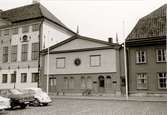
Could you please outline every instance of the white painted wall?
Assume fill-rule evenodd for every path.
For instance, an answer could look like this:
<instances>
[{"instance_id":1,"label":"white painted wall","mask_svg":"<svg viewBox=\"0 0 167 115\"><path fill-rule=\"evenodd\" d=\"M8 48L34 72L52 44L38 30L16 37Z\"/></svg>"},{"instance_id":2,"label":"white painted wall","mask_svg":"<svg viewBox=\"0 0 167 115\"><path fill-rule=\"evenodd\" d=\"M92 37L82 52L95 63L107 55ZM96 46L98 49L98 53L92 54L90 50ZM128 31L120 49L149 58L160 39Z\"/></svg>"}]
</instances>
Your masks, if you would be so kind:
<instances>
[{"instance_id":1,"label":"white painted wall","mask_svg":"<svg viewBox=\"0 0 167 115\"><path fill-rule=\"evenodd\" d=\"M91 48L98 47L102 47L107 46L107 45L99 43L91 42L87 40L80 39L76 39L72 41L61 46L54 49L52 50L55 51L67 50L71 49L69 50L78 49Z\"/></svg>"},{"instance_id":2,"label":"white painted wall","mask_svg":"<svg viewBox=\"0 0 167 115\"><path fill-rule=\"evenodd\" d=\"M33 73L37 73L38 72L38 68L28 68L30 69L26 68L22 68L20 69L13 69L7 70L9 69L5 70L1 70L0 73L0 89L9 88L14 88L14 83L11 83L11 74L15 72L13 71L16 71L16 79L15 88L24 88L33 87L37 87L37 83L33 83L31 82L32 76L31 74ZM27 82L25 83L21 83L21 73L27 73ZM2 74L8 74L8 79L7 83L2 83Z\"/></svg>"},{"instance_id":3,"label":"white painted wall","mask_svg":"<svg viewBox=\"0 0 167 115\"><path fill-rule=\"evenodd\" d=\"M42 25L43 30L42 33L42 49L44 49L48 47L49 46L51 46L58 43L59 42L63 41L68 38L72 36L73 35L66 32L67 31L61 30L63 29L59 27L53 23L49 22L45 20Z\"/></svg>"},{"instance_id":4,"label":"white painted wall","mask_svg":"<svg viewBox=\"0 0 167 115\"><path fill-rule=\"evenodd\" d=\"M78 52L70 53L54 54L50 54L50 64L49 62L50 68L49 73L52 74L70 74L85 73L89 73L112 72L116 72L116 50L114 49L108 49L106 50L98 50L94 51ZM90 67L90 55L101 55L101 66L97 67ZM56 58L60 58L58 57L66 57L65 68L63 69L57 69L56 66ZM76 58L80 58L81 60L82 61L80 66L75 66L74 61ZM45 56L45 73L46 75L47 61L47 56Z\"/></svg>"}]
</instances>

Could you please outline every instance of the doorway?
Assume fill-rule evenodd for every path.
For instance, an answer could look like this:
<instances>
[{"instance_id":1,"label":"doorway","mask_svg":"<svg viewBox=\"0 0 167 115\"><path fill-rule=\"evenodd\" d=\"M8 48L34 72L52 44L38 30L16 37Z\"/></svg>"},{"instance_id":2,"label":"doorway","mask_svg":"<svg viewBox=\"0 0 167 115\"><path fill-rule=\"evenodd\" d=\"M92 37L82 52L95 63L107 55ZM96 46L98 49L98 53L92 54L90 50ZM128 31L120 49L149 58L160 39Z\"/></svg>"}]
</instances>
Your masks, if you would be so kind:
<instances>
[{"instance_id":1,"label":"doorway","mask_svg":"<svg viewBox=\"0 0 167 115\"><path fill-rule=\"evenodd\" d=\"M99 85L99 91L100 93L104 93L105 83L105 81L104 76L100 76L98 77Z\"/></svg>"}]
</instances>

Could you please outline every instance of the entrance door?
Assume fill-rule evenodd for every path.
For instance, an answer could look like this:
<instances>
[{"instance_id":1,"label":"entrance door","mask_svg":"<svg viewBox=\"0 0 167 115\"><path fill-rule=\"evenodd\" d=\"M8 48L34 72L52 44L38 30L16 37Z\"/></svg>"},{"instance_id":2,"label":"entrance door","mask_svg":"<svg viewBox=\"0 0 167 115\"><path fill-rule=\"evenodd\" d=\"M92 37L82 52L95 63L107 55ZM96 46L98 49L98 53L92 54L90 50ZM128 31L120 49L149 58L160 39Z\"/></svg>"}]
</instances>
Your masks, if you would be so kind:
<instances>
[{"instance_id":1,"label":"entrance door","mask_svg":"<svg viewBox=\"0 0 167 115\"><path fill-rule=\"evenodd\" d=\"M99 91L100 93L104 93L105 83L104 76L100 76L98 77L99 83Z\"/></svg>"}]
</instances>

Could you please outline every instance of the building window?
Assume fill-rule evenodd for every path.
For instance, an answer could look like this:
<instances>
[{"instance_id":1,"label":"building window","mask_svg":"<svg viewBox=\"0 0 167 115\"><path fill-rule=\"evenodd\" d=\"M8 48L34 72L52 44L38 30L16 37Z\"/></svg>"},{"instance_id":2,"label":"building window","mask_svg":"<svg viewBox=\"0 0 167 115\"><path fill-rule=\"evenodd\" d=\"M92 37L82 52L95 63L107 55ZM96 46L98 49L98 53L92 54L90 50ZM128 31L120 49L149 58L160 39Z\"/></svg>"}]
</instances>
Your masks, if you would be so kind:
<instances>
[{"instance_id":1,"label":"building window","mask_svg":"<svg viewBox=\"0 0 167 115\"><path fill-rule=\"evenodd\" d=\"M50 86L56 86L56 77L52 77L48 80L50 81Z\"/></svg>"},{"instance_id":2,"label":"building window","mask_svg":"<svg viewBox=\"0 0 167 115\"><path fill-rule=\"evenodd\" d=\"M27 73L21 73L21 83L26 83L27 81Z\"/></svg>"},{"instance_id":3,"label":"building window","mask_svg":"<svg viewBox=\"0 0 167 115\"><path fill-rule=\"evenodd\" d=\"M111 80L111 76L107 76L106 79L106 86L107 88L111 88L112 84Z\"/></svg>"},{"instance_id":4,"label":"building window","mask_svg":"<svg viewBox=\"0 0 167 115\"><path fill-rule=\"evenodd\" d=\"M165 49L157 49L156 52L157 58L157 62L167 62L167 50Z\"/></svg>"},{"instance_id":5,"label":"building window","mask_svg":"<svg viewBox=\"0 0 167 115\"><path fill-rule=\"evenodd\" d=\"M163 72L165 73L158 73L159 84L159 88L162 89L167 89L167 73Z\"/></svg>"},{"instance_id":6,"label":"building window","mask_svg":"<svg viewBox=\"0 0 167 115\"><path fill-rule=\"evenodd\" d=\"M6 74L2 74L2 83L7 83L8 77L8 75Z\"/></svg>"},{"instance_id":7,"label":"building window","mask_svg":"<svg viewBox=\"0 0 167 115\"><path fill-rule=\"evenodd\" d=\"M32 73L32 82L38 82L39 78L39 73Z\"/></svg>"},{"instance_id":8,"label":"building window","mask_svg":"<svg viewBox=\"0 0 167 115\"><path fill-rule=\"evenodd\" d=\"M88 89L92 89L92 80L90 76L88 76L87 79L87 87Z\"/></svg>"},{"instance_id":9,"label":"building window","mask_svg":"<svg viewBox=\"0 0 167 115\"><path fill-rule=\"evenodd\" d=\"M101 56L99 55L91 55L90 58L90 66L93 67L100 66L101 62Z\"/></svg>"},{"instance_id":10,"label":"building window","mask_svg":"<svg viewBox=\"0 0 167 115\"><path fill-rule=\"evenodd\" d=\"M38 60L39 54L39 43L33 43L32 46L32 60Z\"/></svg>"},{"instance_id":11,"label":"building window","mask_svg":"<svg viewBox=\"0 0 167 115\"><path fill-rule=\"evenodd\" d=\"M18 34L18 28L13 28L12 31L13 36L14 35Z\"/></svg>"},{"instance_id":12,"label":"building window","mask_svg":"<svg viewBox=\"0 0 167 115\"><path fill-rule=\"evenodd\" d=\"M23 61L27 61L28 51L28 44L23 44L22 47L22 55L21 60Z\"/></svg>"},{"instance_id":13,"label":"building window","mask_svg":"<svg viewBox=\"0 0 167 115\"><path fill-rule=\"evenodd\" d=\"M3 47L3 63L4 63L8 62L8 47Z\"/></svg>"},{"instance_id":14,"label":"building window","mask_svg":"<svg viewBox=\"0 0 167 115\"><path fill-rule=\"evenodd\" d=\"M22 29L22 33L28 33L29 31L29 26L23 26Z\"/></svg>"},{"instance_id":15,"label":"building window","mask_svg":"<svg viewBox=\"0 0 167 115\"><path fill-rule=\"evenodd\" d=\"M16 74L11 74L11 83L16 83Z\"/></svg>"},{"instance_id":16,"label":"building window","mask_svg":"<svg viewBox=\"0 0 167 115\"><path fill-rule=\"evenodd\" d=\"M66 77L64 77L64 83L65 89L68 89L68 78Z\"/></svg>"},{"instance_id":17,"label":"building window","mask_svg":"<svg viewBox=\"0 0 167 115\"><path fill-rule=\"evenodd\" d=\"M137 76L137 89L147 89L147 74L145 73L138 73Z\"/></svg>"},{"instance_id":18,"label":"building window","mask_svg":"<svg viewBox=\"0 0 167 115\"><path fill-rule=\"evenodd\" d=\"M86 88L86 84L85 77L81 77L81 89L85 89Z\"/></svg>"},{"instance_id":19,"label":"building window","mask_svg":"<svg viewBox=\"0 0 167 115\"><path fill-rule=\"evenodd\" d=\"M60 57L62 58L56 58L56 68L61 68L59 69L64 68L65 68L65 57Z\"/></svg>"},{"instance_id":20,"label":"building window","mask_svg":"<svg viewBox=\"0 0 167 115\"><path fill-rule=\"evenodd\" d=\"M136 63L146 63L146 51L143 51L139 50L141 51L136 51Z\"/></svg>"},{"instance_id":21,"label":"building window","mask_svg":"<svg viewBox=\"0 0 167 115\"><path fill-rule=\"evenodd\" d=\"M34 31L38 31L39 29L39 24L34 24L33 23L32 28L33 33Z\"/></svg>"},{"instance_id":22,"label":"building window","mask_svg":"<svg viewBox=\"0 0 167 115\"><path fill-rule=\"evenodd\" d=\"M16 62L17 60L17 45L13 45L15 46L12 46L11 53L11 62Z\"/></svg>"},{"instance_id":23,"label":"building window","mask_svg":"<svg viewBox=\"0 0 167 115\"><path fill-rule=\"evenodd\" d=\"M4 36L8 36L9 34L9 29L5 29L7 30L4 30Z\"/></svg>"},{"instance_id":24,"label":"building window","mask_svg":"<svg viewBox=\"0 0 167 115\"><path fill-rule=\"evenodd\" d=\"M74 77L70 77L69 86L70 89L73 89L74 87Z\"/></svg>"}]
</instances>

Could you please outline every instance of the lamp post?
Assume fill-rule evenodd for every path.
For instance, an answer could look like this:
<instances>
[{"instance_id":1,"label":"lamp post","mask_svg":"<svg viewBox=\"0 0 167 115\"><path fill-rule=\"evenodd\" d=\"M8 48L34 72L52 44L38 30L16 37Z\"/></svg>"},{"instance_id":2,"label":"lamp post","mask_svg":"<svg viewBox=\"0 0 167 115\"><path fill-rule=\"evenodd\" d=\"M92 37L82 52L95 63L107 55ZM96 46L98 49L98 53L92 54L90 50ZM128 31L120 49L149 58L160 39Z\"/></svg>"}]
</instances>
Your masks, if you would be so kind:
<instances>
[{"instance_id":1,"label":"lamp post","mask_svg":"<svg viewBox=\"0 0 167 115\"><path fill-rule=\"evenodd\" d=\"M126 84L125 82L126 86L126 98L128 101L128 82L127 69L127 60L126 47L126 43L124 41L124 61L125 75L125 80Z\"/></svg>"}]
</instances>

